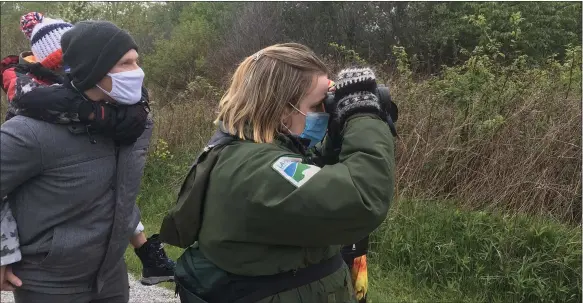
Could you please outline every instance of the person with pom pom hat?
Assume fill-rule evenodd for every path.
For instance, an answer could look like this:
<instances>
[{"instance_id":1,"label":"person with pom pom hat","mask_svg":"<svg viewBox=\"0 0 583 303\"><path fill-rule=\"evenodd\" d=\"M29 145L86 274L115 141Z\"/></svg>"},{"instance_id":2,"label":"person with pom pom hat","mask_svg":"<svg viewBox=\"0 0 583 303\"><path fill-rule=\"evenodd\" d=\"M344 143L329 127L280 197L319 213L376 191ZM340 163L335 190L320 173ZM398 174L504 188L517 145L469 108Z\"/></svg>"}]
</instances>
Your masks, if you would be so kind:
<instances>
[{"instance_id":1,"label":"person with pom pom hat","mask_svg":"<svg viewBox=\"0 0 583 303\"><path fill-rule=\"evenodd\" d=\"M38 12L31 12L24 15L20 18L20 28L31 44L31 51L24 52L17 56L12 55L5 58L0 62L0 70L2 77L2 87L7 96L9 103L6 119L13 117L15 109L12 105L12 100L24 91L22 87L29 87L32 82L43 85L50 85L56 83L63 83L62 74L64 70L62 63L61 36L74 26L62 20L49 18Z\"/></svg>"},{"instance_id":2,"label":"person with pom pom hat","mask_svg":"<svg viewBox=\"0 0 583 303\"><path fill-rule=\"evenodd\" d=\"M19 74L19 81L10 81L13 85L5 89L10 101L6 121L15 115L15 108L24 109L28 107L38 108L42 107L49 111L55 112L59 110L50 106L59 101L52 102L46 102L46 98L22 98L26 87L35 89L36 85L29 82L36 82L49 85L56 83L63 84L62 72L64 72L60 37L73 26L61 20L48 18L37 12L31 12L22 16L20 20L20 28L24 34L31 42L32 51L20 54L20 66L5 71L9 78L10 74L14 75L18 71L25 70L29 72ZM141 282L145 285L151 285L173 280L173 270L174 262L166 256L160 242L156 240L157 234L149 238L145 236L143 223L139 222L135 232L130 241L143 266ZM162 253L150 253L153 251L162 251ZM42 104L30 104L30 102L36 102ZM58 115L68 114L65 112ZM45 112L43 116L48 116Z\"/></svg>"},{"instance_id":3,"label":"person with pom pom hat","mask_svg":"<svg viewBox=\"0 0 583 303\"><path fill-rule=\"evenodd\" d=\"M22 99L31 98L62 106L59 110L68 114L67 119L54 119L50 116L35 113L33 108L19 109L15 116L1 126L1 196L8 198L0 204L3 211L8 204L18 227L18 232L10 235L20 240L21 259L7 268L2 260L6 275L0 283L3 290L15 289L15 302L128 302L127 270L123 258L128 241L139 222L139 211L135 204L152 130L153 122L148 114L147 93L143 89L143 72L137 64L137 46L131 36L110 22L100 21L78 22L61 37L62 63L71 66L70 73L66 74L62 85L44 86L40 84L21 95ZM30 31L31 37L42 32L43 28ZM158 249L147 252L153 256L164 251ZM45 51L43 62L53 54ZM84 49L91 43L98 44L89 50Z\"/></svg>"},{"instance_id":4,"label":"person with pom pom hat","mask_svg":"<svg viewBox=\"0 0 583 303\"><path fill-rule=\"evenodd\" d=\"M21 17L20 22L20 27L25 36L30 40L32 56L23 57L30 62L37 62L47 68L54 70L59 70L62 66L62 60L61 39L62 35L73 27L73 25L60 19L54 19L46 17L42 14L37 12L31 12Z\"/></svg>"}]
</instances>

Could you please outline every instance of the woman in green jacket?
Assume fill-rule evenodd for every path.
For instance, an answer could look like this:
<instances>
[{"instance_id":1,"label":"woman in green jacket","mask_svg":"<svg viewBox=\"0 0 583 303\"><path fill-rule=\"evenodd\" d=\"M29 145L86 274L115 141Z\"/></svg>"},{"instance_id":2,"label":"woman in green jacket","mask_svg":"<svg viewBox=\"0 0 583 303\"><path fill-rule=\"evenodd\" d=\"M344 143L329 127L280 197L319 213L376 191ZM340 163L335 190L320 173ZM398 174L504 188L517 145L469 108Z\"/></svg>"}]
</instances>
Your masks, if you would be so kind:
<instances>
[{"instance_id":1,"label":"woman in green jacket","mask_svg":"<svg viewBox=\"0 0 583 303\"><path fill-rule=\"evenodd\" d=\"M335 106L324 108L324 102L328 95L328 70L322 61L308 48L299 44L290 43L270 46L245 59L236 70L229 89L220 102L217 123L220 128L195 163L181 189L176 207L164 219L160 237L166 243L187 248L178 261L176 271L177 289L183 302L356 302L350 274L340 255L340 247L347 243L356 243L377 228L385 218L393 195L394 179L394 144L382 105L374 93L376 86L374 73L368 68L347 69L340 72L336 80ZM333 152L332 142L340 142L340 152Z\"/></svg>"}]
</instances>

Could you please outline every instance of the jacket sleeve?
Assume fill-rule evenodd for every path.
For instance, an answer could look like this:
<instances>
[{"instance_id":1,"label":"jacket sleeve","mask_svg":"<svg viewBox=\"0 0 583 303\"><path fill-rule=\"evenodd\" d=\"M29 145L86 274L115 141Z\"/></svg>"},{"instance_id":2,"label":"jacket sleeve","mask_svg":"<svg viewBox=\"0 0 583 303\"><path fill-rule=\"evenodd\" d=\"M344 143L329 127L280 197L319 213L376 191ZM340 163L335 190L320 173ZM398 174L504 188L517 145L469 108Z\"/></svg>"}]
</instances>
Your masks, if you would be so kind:
<instances>
[{"instance_id":1,"label":"jacket sleeve","mask_svg":"<svg viewBox=\"0 0 583 303\"><path fill-rule=\"evenodd\" d=\"M5 197L16 188L29 179L39 174L42 169L42 157L39 143L31 128L21 119L14 118L2 124L0 131L0 196Z\"/></svg>"},{"instance_id":2,"label":"jacket sleeve","mask_svg":"<svg viewBox=\"0 0 583 303\"><path fill-rule=\"evenodd\" d=\"M339 152L334 152L328 136L326 136L324 140L320 143L316 144L313 148L308 151L308 155L317 166L322 167L326 165L332 165L338 163L339 159Z\"/></svg>"},{"instance_id":3,"label":"jacket sleeve","mask_svg":"<svg viewBox=\"0 0 583 303\"><path fill-rule=\"evenodd\" d=\"M303 163L296 155L279 156L271 161L272 165L251 173L248 179L256 184L253 192L248 198L251 205L245 215L246 219L240 227L249 231L248 236L252 238L243 240L267 244L302 246L306 247L354 243L364 238L384 221L393 196L394 178L394 147L393 138L387 125L384 121L369 115L359 115L349 120L343 134L343 140L338 163L331 165L326 165L321 168Z\"/></svg>"},{"instance_id":4,"label":"jacket sleeve","mask_svg":"<svg viewBox=\"0 0 583 303\"><path fill-rule=\"evenodd\" d=\"M15 66L17 66L19 62L19 57L15 55L10 55L3 58L0 62L0 77L3 91L7 94L8 85L10 82L10 80L16 77L15 70Z\"/></svg>"},{"instance_id":5,"label":"jacket sleeve","mask_svg":"<svg viewBox=\"0 0 583 303\"><path fill-rule=\"evenodd\" d=\"M17 101L24 94L38 87L45 87L50 85L42 83L38 81L33 77L27 73L21 72L14 67L10 67L2 71L2 90L6 93L8 101L11 103Z\"/></svg>"},{"instance_id":6,"label":"jacket sleeve","mask_svg":"<svg viewBox=\"0 0 583 303\"><path fill-rule=\"evenodd\" d=\"M43 87L47 87L48 85L43 84L39 82L30 76L21 74L17 74L17 76L10 81L9 85L7 95L9 102L14 103L12 104L17 104L22 97L24 95L32 91L37 88Z\"/></svg>"},{"instance_id":7,"label":"jacket sleeve","mask_svg":"<svg viewBox=\"0 0 583 303\"><path fill-rule=\"evenodd\" d=\"M13 98L14 97L15 87L17 76L17 75L13 66L2 71L2 88L5 93L6 93L8 101L10 102Z\"/></svg>"},{"instance_id":8,"label":"jacket sleeve","mask_svg":"<svg viewBox=\"0 0 583 303\"><path fill-rule=\"evenodd\" d=\"M0 256L0 261L2 266L17 262L21 259L19 248L19 242L16 222L13 217L6 198L13 190L28 180L41 172L41 156L39 144L34 134L28 125L23 121L19 119L12 119L3 124L0 129L0 196L3 197L0 207L0 232L2 239L2 246Z\"/></svg>"}]
</instances>

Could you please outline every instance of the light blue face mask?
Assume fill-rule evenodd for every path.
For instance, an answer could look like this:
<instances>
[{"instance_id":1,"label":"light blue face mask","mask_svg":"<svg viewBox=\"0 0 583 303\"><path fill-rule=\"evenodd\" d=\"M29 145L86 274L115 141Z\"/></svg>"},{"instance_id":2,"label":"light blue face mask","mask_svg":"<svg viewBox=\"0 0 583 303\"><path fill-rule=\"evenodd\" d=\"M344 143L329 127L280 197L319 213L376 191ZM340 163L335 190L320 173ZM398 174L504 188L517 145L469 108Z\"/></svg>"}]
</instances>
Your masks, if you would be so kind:
<instances>
[{"instance_id":1,"label":"light blue face mask","mask_svg":"<svg viewBox=\"0 0 583 303\"><path fill-rule=\"evenodd\" d=\"M307 148L310 148L314 146L319 142L321 142L326 134L329 119L330 115L324 112L309 112L305 114L298 109L292 105L297 111L306 117L305 126L303 132L298 136L301 138L308 139L310 142Z\"/></svg>"}]
</instances>

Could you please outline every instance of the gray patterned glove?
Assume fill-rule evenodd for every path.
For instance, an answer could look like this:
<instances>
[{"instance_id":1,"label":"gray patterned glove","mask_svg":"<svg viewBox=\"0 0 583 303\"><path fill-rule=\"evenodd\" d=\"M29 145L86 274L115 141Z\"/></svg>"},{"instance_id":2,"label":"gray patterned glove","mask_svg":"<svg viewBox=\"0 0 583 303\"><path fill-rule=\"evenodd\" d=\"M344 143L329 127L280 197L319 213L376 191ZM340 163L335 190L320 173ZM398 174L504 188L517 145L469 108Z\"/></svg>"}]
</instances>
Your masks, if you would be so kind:
<instances>
[{"instance_id":1,"label":"gray patterned glove","mask_svg":"<svg viewBox=\"0 0 583 303\"><path fill-rule=\"evenodd\" d=\"M336 83L335 100L336 106L334 116L340 127L342 127L348 118L353 115L359 113L369 113L379 115L380 118L383 113L382 107L375 93L377 87L376 80L374 73L370 68L349 68L341 71L338 75Z\"/></svg>"}]
</instances>

